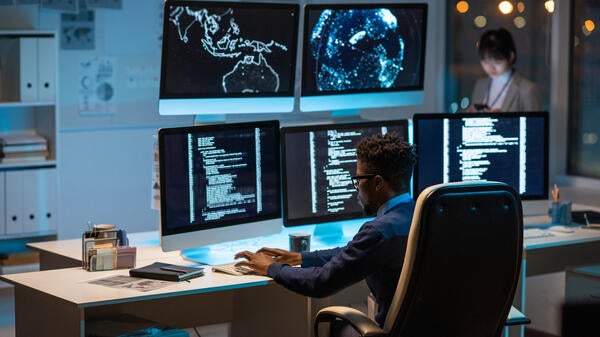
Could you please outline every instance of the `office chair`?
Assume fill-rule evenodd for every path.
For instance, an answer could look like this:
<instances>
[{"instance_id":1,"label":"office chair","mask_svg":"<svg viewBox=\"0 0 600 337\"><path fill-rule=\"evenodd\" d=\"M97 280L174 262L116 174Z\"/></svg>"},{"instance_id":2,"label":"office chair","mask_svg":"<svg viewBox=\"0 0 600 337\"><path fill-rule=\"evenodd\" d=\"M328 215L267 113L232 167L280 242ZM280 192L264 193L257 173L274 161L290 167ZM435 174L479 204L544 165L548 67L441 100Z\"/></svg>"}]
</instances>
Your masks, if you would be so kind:
<instances>
[{"instance_id":1,"label":"office chair","mask_svg":"<svg viewBox=\"0 0 600 337\"><path fill-rule=\"evenodd\" d=\"M405 259L391 306L382 327L358 310L340 306L327 307L318 312L314 324L314 334L319 337L319 324L336 320L346 321L362 336L446 336L467 337L500 336L510 309L519 278L522 257L523 237L522 206L518 195L507 184L495 182L461 182L435 185L424 190L418 198L409 235Z\"/></svg>"}]
</instances>

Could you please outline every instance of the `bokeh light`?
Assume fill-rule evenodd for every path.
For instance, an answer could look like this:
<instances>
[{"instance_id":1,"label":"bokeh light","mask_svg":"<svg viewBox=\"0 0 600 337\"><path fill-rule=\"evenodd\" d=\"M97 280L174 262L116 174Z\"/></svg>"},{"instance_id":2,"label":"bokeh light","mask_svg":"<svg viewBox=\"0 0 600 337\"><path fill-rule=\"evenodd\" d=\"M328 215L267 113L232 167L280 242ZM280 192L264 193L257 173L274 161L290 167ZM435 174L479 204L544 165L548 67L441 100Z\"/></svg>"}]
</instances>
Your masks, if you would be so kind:
<instances>
[{"instance_id":1,"label":"bokeh light","mask_svg":"<svg viewBox=\"0 0 600 337\"><path fill-rule=\"evenodd\" d=\"M458 103L454 102L450 104L450 112L452 113L456 113L458 110Z\"/></svg>"},{"instance_id":2,"label":"bokeh light","mask_svg":"<svg viewBox=\"0 0 600 337\"><path fill-rule=\"evenodd\" d=\"M485 27L487 24L487 20L485 16L478 16L474 18L474 23L476 27L481 28Z\"/></svg>"},{"instance_id":3,"label":"bokeh light","mask_svg":"<svg viewBox=\"0 0 600 337\"><path fill-rule=\"evenodd\" d=\"M513 23L516 28L521 29L525 27L527 23L525 18L521 16L518 16L513 19Z\"/></svg>"},{"instance_id":4,"label":"bokeh light","mask_svg":"<svg viewBox=\"0 0 600 337\"><path fill-rule=\"evenodd\" d=\"M469 5L467 1L460 1L456 4L456 8L458 12L462 14L466 13L469 9Z\"/></svg>"},{"instance_id":5,"label":"bokeh light","mask_svg":"<svg viewBox=\"0 0 600 337\"><path fill-rule=\"evenodd\" d=\"M595 28L595 25L593 21L588 19L589 20L585 20L583 25L582 26L582 31L583 35L588 36L592 33Z\"/></svg>"},{"instance_id":6,"label":"bokeh light","mask_svg":"<svg viewBox=\"0 0 600 337\"><path fill-rule=\"evenodd\" d=\"M544 6L547 12L552 13L554 12L555 8L555 4L553 0L547 0L549 1L545 1Z\"/></svg>"},{"instance_id":7,"label":"bokeh light","mask_svg":"<svg viewBox=\"0 0 600 337\"><path fill-rule=\"evenodd\" d=\"M463 97L460 101L460 106L463 110L468 108L470 104L470 99L467 97Z\"/></svg>"},{"instance_id":8,"label":"bokeh light","mask_svg":"<svg viewBox=\"0 0 600 337\"><path fill-rule=\"evenodd\" d=\"M588 145L594 145L598 143L598 134L590 132L587 132L583 134L583 144Z\"/></svg>"},{"instance_id":9,"label":"bokeh light","mask_svg":"<svg viewBox=\"0 0 600 337\"><path fill-rule=\"evenodd\" d=\"M525 4L522 2L518 2L517 5L517 10L519 13L523 13L525 10Z\"/></svg>"},{"instance_id":10,"label":"bokeh light","mask_svg":"<svg viewBox=\"0 0 600 337\"><path fill-rule=\"evenodd\" d=\"M506 15L512 13L512 12L514 8L513 4L509 1L503 1L499 3L498 8L499 9L501 13Z\"/></svg>"}]
</instances>

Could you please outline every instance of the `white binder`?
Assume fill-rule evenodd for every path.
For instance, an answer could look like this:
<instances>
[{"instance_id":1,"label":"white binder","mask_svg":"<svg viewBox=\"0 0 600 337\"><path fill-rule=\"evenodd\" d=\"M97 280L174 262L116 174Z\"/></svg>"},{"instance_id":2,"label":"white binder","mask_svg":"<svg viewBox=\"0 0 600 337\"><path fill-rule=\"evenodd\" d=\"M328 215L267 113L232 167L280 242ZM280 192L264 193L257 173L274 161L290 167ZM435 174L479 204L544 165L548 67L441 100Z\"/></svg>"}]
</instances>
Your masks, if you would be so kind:
<instances>
[{"instance_id":1,"label":"white binder","mask_svg":"<svg viewBox=\"0 0 600 337\"><path fill-rule=\"evenodd\" d=\"M47 101L51 102L55 101L56 69L57 68L56 59L55 39L51 37L41 37L37 39L37 101Z\"/></svg>"},{"instance_id":2,"label":"white binder","mask_svg":"<svg viewBox=\"0 0 600 337\"><path fill-rule=\"evenodd\" d=\"M19 39L19 68L20 100L23 102L28 102L37 101L38 97L38 80L37 76L38 70L37 60L38 56L37 47L37 42L38 38L32 37L23 37Z\"/></svg>"},{"instance_id":3,"label":"white binder","mask_svg":"<svg viewBox=\"0 0 600 337\"><path fill-rule=\"evenodd\" d=\"M5 221L6 225L6 234L16 234L20 233L56 230L57 226L56 181L56 168L49 168L47 169L37 169L8 171L5 173L6 203Z\"/></svg>"}]
</instances>

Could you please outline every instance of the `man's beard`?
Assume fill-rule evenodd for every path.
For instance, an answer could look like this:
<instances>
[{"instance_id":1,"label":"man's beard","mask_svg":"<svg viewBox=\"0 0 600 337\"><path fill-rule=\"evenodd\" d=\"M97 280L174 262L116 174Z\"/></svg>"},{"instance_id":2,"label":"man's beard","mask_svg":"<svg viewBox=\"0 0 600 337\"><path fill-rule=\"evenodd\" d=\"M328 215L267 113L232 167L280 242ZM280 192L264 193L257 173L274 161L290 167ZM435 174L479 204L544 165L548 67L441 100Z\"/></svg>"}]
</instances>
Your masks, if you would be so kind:
<instances>
[{"instance_id":1,"label":"man's beard","mask_svg":"<svg viewBox=\"0 0 600 337\"><path fill-rule=\"evenodd\" d=\"M367 205L363 204L359 199L358 202L362 209L363 217L368 217L375 216L377 210L373 210L372 207L372 205L366 204Z\"/></svg>"}]
</instances>

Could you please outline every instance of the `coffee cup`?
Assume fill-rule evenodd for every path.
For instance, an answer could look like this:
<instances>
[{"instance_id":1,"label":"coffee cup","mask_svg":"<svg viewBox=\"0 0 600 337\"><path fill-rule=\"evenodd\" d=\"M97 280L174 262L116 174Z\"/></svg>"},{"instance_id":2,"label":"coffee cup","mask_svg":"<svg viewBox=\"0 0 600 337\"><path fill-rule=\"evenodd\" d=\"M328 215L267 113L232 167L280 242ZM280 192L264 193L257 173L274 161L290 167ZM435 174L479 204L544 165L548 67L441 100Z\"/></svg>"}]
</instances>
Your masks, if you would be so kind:
<instances>
[{"instance_id":1,"label":"coffee cup","mask_svg":"<svg viewBox=\"0 0 600 337\"><path fill-rule=\"evenodd\" d=\"M289 239L290 251L295 252L306 252L310 251L310 244L311 234L303 233L292 233L294 234L289 234Z\"/></svg>"}]
</instances>

